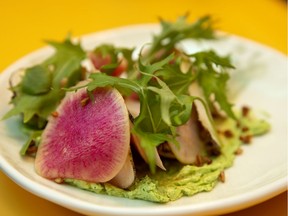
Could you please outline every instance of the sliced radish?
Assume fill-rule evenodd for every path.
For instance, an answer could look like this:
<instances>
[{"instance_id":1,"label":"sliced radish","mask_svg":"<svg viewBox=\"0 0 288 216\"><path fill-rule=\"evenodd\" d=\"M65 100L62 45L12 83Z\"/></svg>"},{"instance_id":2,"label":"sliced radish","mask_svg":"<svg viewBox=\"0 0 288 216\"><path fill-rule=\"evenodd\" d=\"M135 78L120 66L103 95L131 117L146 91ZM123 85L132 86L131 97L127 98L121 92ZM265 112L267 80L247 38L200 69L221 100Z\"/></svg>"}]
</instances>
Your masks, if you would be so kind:
<instances>
[{"instance_id":1,"label":"sliced radish","mask_svg":"<svg viewBox=\"0 0 288 216\"><path fill-rule=\"evenodd\" d=\"M93 93L94 101L90 100L85 89L81 89L76 92L67 94L58 107L53 116L49 117L49 121L43 133L41 142L36 157L35 164L35 168L38 174L49 179L57 179L70 178L83 180L91 182L107 182L117 175L124 165L127 158L130 146L130 131L128 111L121 95L117 90L110 88L98 88Z\"/></svg>"}]
</instances>

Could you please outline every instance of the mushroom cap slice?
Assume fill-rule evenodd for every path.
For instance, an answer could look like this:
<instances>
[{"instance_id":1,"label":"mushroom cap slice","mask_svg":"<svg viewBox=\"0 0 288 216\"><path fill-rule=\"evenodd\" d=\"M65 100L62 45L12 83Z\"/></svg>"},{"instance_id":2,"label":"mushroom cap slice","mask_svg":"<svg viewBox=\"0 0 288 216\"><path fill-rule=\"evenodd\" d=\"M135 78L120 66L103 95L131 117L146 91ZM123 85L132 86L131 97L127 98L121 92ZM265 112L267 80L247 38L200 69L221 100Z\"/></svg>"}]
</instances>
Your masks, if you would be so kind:
<instances>
[{"instance_id":1,"label":"mushroom cap slice","mask_svg":"<svg viewBox=\"0 0 288 216\"><path fill-rule=\"evenodd\" d=\"M129 153L123 167L115 177L108 182L112 184L114 184L113 185L124 189L127 188L132 185L135 179L135 169L133 160L132 155L130 150Z\"/></svg>"},{"instance_id":2,"label":"mushroom cap slice","mask_svg":"<svg viewBox=\"0 0 288 216\"><path fill-rule=\"evenodd\" d=\"M210 155L216 156L220 154L220 141L218 135L214 126L213 121L211 115L202 102L198 100L195 100L192 108L191 115L190 119L185 124L178 127L177 129L178 137L175 139L179 142L179 147L172 143L168 143L171 150L179 162L186 164L191 164L196 162L198 154L200 156L205 151ZM194 96L198 97L204 100L204 96L202 90L199 85L195 81L189 88L189 93Z\"/></svg>"}]
</instances>

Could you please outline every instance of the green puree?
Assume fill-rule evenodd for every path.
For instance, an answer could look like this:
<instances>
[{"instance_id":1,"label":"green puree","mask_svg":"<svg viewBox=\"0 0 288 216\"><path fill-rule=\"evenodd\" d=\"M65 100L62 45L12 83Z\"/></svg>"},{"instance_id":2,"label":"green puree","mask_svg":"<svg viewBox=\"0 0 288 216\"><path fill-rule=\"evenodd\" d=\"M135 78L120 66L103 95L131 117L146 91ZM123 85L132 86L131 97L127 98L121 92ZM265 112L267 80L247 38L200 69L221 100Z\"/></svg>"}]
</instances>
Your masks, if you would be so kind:
<instances>
[{"instance_id":1,"label":"green puree","mask_svg":"<svg viewBox=\"0 0 288 216\"><path fill-rule=\"evenodd\" d=\"M138 172L139 170L136 171L137 176L134 184L126 190L115 187L108 183L98 184L100 183L91 183L79 180L71 179L65 179L65 182L69 184L85 190L91 191L100 194L105 194L133 199L140 199L155 202L164 203L176 200L184 196L191 196L197 193L211 191L219 181L220 174L223 170L232 166L236 154L235 153L243 143L239 137L248 137L260 135L266 133L270 127L266 121L258 119L249 114L247 117L242 117L240 123L230 120L228 120L217 122L217 129L219 132L222 143L222 154L216 158L212 158L212 163L200 166L190 165L181 165L173 160L164 161L167 171L158 170L154 176L147 171ZM225 135L225 131L227 132L228 129L230 136Z\"/></svg>"}]
</instances>

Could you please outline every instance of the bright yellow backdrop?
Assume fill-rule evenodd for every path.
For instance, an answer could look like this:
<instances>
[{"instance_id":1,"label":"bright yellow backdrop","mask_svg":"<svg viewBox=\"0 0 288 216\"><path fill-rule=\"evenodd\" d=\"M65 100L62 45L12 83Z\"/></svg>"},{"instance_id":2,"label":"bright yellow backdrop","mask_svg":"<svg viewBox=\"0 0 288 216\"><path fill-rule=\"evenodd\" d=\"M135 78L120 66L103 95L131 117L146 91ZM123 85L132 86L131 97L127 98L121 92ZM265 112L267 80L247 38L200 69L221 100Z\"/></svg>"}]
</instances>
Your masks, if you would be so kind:
<instances>
[{"instance_id":1,"label":"bright yellow backdrop","mask_svg":"<svg viewBox=\"0 0 288 216\"><path fill-rule=\"evenodd\" d=\"M119 26L140 23L157 22L159 16L172 20L188 11L190 12L189 20L192 20L204 14L211 14L219 21L218 25L220 29L228 32L250 38L273 47L283 52L287 53L287 44L286 9L284 0L238 0L234 1L228 0L179 0L175 1L163 0L120 0L114 1L110 0L84 0L80 1L54 0L0 0L0 70L2 70L18 58L44 45L43 41L46 39L54 39L59 40L65 37L67 32L71 32L76 36Z\"/></svg>"},{"instance_id":2,"label":"bright yellow backdrop","mask_svg":"<svg viewBox=\"0 0 288 216\"><path fill-rule=\"evenodd\" d=\"M190 20L206 14L211 14L219 21L217 25L220 30L246 37L272 47L287 55L287 8L284 0L179 0L175 1L163 0L146 0L138 1L120 0L114 1L110 0L85 0L79 1L69 0L0 0L0 72L19 58L28 53L45 45L44 39L62 40L70 32L76 36L115 27L132 24L157 22L159 16L168 19L173 20L186 12L190 12ZM79 215L28 193L15 184L0 172L0 215L10 216L59 215ZM267 215L271 214L279 216L285 215L286 195L282 194L274 199L252 208L231 214L235 216L246 215Z\"/></svg>"}]
</instances>

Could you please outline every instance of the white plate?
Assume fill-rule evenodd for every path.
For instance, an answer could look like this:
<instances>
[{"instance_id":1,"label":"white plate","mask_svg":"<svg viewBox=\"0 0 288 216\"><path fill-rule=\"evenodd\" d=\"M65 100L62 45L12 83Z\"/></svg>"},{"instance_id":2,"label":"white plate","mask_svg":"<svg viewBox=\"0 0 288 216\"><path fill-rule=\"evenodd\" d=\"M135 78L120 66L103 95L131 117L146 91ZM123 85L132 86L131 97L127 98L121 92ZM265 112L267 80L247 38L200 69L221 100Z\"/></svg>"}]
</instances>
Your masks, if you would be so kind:
<instances>
[{"instance_id":1,"label":"white plate","mask_svg":"<svg viewBox=\"0 0 288 216\"><path fill-rule=\"evenodd\" d=\"M253 140L253 144L244 147L244 154L236 158L234 166L226 171L227 180L224 184L219 183L212 192L198 194L192 197L185 197L167 204L158 204L137 200L132 200L96 194L65 185L60 185L42 178L35 173L32 159L20 157L19 151L24 140L23 136L17 127L18 118L14 118L0 122L0 168L19 185L32 193L65 207L83 214L92 215L100 214L105 215L174 215L191 214L195 215L220 214L238 210L256 204L272 197L286 190L287 164L287 115L287 57L269 48L239 37L228 36L219 41L203 42L196 42L186 41L181 44L189 52L194 52L198 50L211 48L215 49L221 54L231 53L237 69L232 75L231 84L231 95L237 95L236 104L251 106L258 110L264 110L271 115L269 120L272 126L271 133ZM82 44L87 49L91 49L97 44L105 42L123 46L140 47L151 40L151 35L159 30L158 25L144 25L130 26L102 32L82 37ZM4 71L0 78L0 117L9 110L8 104L11 94L8 90L8 79L12 72L20 68L29 66L41 61L52 53L52 49L46 47L22 58Z\"/></svg>"}]
</instances>

